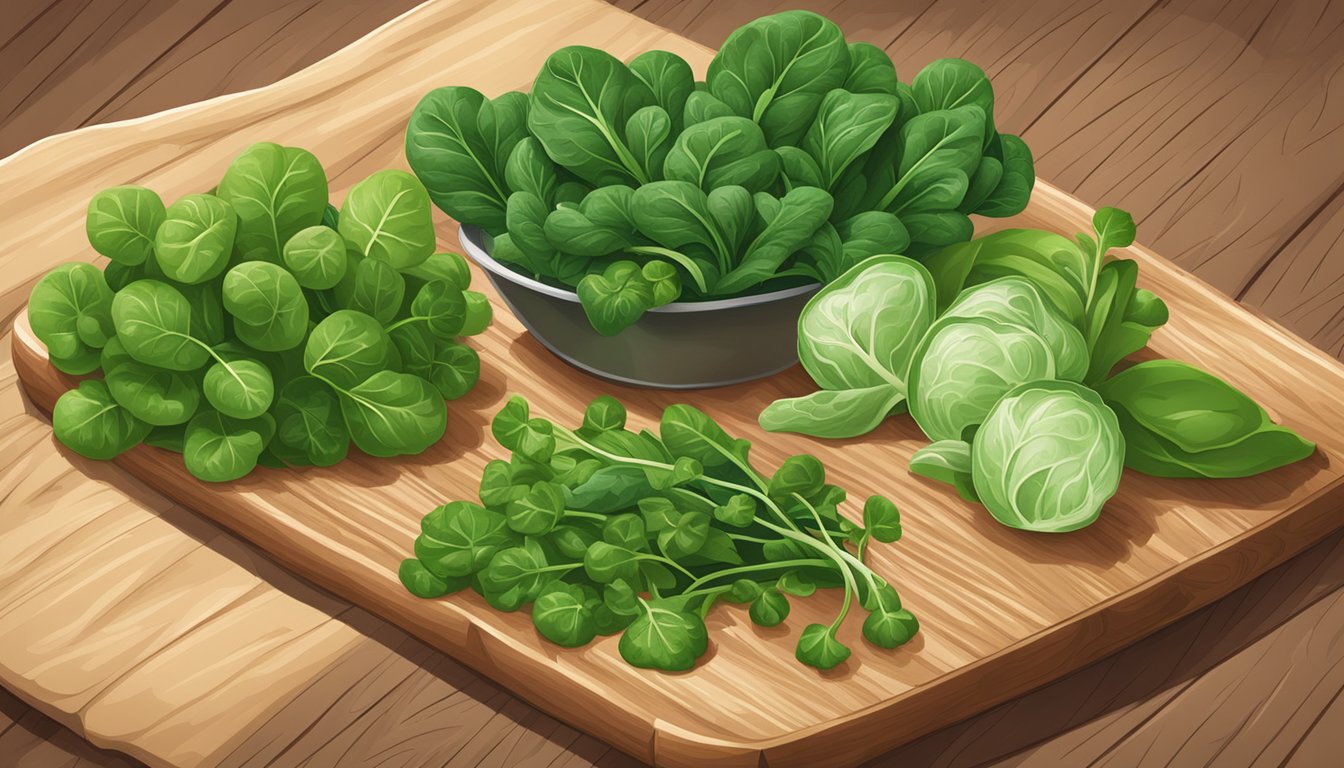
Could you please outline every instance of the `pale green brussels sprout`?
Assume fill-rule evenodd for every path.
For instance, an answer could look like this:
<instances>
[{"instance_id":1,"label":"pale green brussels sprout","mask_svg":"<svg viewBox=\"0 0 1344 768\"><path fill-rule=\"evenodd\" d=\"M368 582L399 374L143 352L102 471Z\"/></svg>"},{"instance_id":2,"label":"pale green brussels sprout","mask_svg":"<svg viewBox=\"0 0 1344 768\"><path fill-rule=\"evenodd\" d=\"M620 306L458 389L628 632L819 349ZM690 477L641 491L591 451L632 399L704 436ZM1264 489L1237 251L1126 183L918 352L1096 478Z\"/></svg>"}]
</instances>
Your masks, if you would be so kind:
<instances>
[{"instance_id":1,"label":"pale green brussels sprout","mask_svg":"<svg viewBox=\"0 0 1344 768\"><path fill-rule=\"evenodd\" d=\"M1126 446L1115 414L1094 391L1072 382L1036 381L1015 387L996 403L974 436L971 454L971 472L976 494L997 521L1010 527L1041 532L1066 532L1085 527L1096 520L1104 503L1115 494L1120 481Z\"/></svg>"},{"instance_id":2,"label":"pale green brussels sprout","mask_svg":"<svg viewBox=\"0 0 1344 768\"><path fill-rule=\"evenodd\" d=\"M1004 394L1021 383L1055 378L1056 368L1053 354L1048 343L1031 328L982 317L952 317L938 320L929 330L916 353L910 372L909 411L927 436L933 441L966 439L968 429L977 426Z\"/></svg>"},{"instance_id":3,"label":"pale green brussels sprout","mask_svg":"<svg viewBox=\"0 0 1344 768\"><path fill-rule=\"evenodd\" d=\"M1020 276L1007 276L967 288L960 293L942 317L981 317L1027 327L1039 334L1048 344L1054 356L1057 379L1081 382L1087 373L1090 361L1087 343L1081 332L1044 298L1039 289L1029 280Z\"/></svg>"}]
</instances>

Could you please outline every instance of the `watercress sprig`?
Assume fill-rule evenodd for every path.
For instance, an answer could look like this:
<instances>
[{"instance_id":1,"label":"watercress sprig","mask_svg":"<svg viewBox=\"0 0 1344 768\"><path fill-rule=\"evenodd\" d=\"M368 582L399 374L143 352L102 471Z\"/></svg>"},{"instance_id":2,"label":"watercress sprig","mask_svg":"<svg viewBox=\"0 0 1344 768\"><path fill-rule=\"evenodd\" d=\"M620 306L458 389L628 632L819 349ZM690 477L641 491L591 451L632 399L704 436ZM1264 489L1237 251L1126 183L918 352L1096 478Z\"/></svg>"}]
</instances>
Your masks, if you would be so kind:
<instances>
[{"instance_id":1,"label":"watercress sprig","mask_svg":"<svg viewBox=\"0 0 1344 768\"><path fill-rule=\"evenodd\" d=\"M900 536L899 513L892 502L876 495L867 502L862 526L838 513L846 492L825 482L824 468L813 456L791 456L771 476L759 472L749 460L750 442L732 438L705 413L684 404L665 409L657 432L626 429L626 411L619 401L603 395L587 406L581 425L572 429L532 415L526 400L513 396L492 420L491 432L511 458L489 462L483 475L478 503L456 500L425 516L412 558L401 563L400 576L408 591L428 599L471 588L498 610L517 610L531 602L533 622L540 634L559 645L581 646L600 635L621 634L618 651L632 665L672 671L691 668L709 645L704 618L719 601L746 604L751 621L767 627L781 623L789 614L789 596L804 598L824 586L844 589L843 605L829 624L804 628L795 651L800 662L825 670L843 662L851 651L837 640L838 629L856 605L870 612L863 633L873 643L889 649L906 641L919 629L916 618L901 606L897 592L865 563L871 541L893 542Z\"/></svg>"}]
</instances>

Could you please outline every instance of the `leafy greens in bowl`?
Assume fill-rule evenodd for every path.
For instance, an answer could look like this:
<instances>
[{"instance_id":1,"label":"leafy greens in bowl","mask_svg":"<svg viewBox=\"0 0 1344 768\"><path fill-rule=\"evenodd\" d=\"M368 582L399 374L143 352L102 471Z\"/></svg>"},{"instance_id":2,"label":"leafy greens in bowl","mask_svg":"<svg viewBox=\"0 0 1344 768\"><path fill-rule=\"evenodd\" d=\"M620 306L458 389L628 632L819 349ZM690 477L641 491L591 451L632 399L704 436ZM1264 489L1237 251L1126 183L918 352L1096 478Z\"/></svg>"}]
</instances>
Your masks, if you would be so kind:
<instances>
[{"instance_id":1,"label":"leafy greens in bowl","mask_svg":"<svg viewBox=\"0 0 1344 768\"><path fill-rule=\"evenodd\" d=\"M561 359L582 370L620 383L669 389L694 389L734 384L774 374L796 364L796 318L810 296L820 287L812 284L719 300L669 303L654 308L624 332L610 337L596 332L587 321L578 293L568 287L544 284L491 257L488 236L476 227L463 226L458 236L465 252L484 272L511 311L535 339Z\"/></svg>"},{"instance_id":2,"label":"leafy greens in bowl","mask_svg":"<svg viewBox=\"0 0 1344 768\"><path fill-rule=\"evenodd\" d=\"M605 335L616 335L639 320L647 310L673 302L713 300L769 291L778 285L831 281L870 255L900 253L915 257L972 237L970 214L1007 217L1024 209L1035 181L1030 151L1019 138L995 130L992 87L980 68L959 59L936 60L907 83L900 82L889 57L875 45L847 42L836 24L812 12L790 11L754 20L730 34L700 82L684 59L665 51L648 51L625 63L598 49L566 46L548 57L528 94L513 91L492 99L464 86L441 87L424 96L409 119L405 155L436 205L459 222L479 227L493 237L492 256L543 282L574 289L593 328Z\"/></svg>"}]
</instances>

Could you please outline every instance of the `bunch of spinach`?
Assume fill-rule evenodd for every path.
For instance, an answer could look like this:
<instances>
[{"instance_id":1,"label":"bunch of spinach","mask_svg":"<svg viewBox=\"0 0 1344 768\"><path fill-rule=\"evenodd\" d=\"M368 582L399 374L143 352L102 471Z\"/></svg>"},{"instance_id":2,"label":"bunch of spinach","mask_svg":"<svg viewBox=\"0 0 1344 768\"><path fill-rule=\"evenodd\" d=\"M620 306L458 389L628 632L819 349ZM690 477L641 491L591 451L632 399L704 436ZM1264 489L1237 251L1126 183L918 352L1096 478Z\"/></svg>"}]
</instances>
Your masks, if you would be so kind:
<instances>
[{"instance_id":1,"label":"bunch of spinach","mask_svg":"<svg viewBox=\"0 0 1344 768\"><path fill-rule=\"evenodd\" d=\"M1034 183L1032 157L1022 140L994 129L992 85L979 67L958 59L936 60L905 84L882 49L865 43L847 43L836 24L812 12L790 11L753 20L730 35L699 82L686 62L668 51L649 51L624 63L602 51L575 45L550 55L527 95L513 91L490 100L469 87L443 87L428 93L413 111L406 134L406 157L438 206L460 222L479 226L493 237L492 256L542 281L575 289L594 328L607 335L618 333L650 309L672 301L729 297L807 282L829 282L869 255L898 253L917 256L972 237L970 214L1007 217L1024 209Z\"/></svg>"},{"instance_id":2,"label":"bunch of spinach","mask_svg":"<svg viewBox=\"0 0 1344 768\"><path fill-rule=\"evenodd\" d=\"M763 475L749 462L749 442L731 437L705 413L685 404L666 408L657 432L627 430L625 406L605 395L587 406L580 426L573 430L531 415L527 401L513 396L493 420L491 433L512 457L487 463L480 483L479 502L453 501L424 516L412 559L403 561L399 576L410 593L429 599L470 588L497 610L515 611L530 603L533 623L542 636L564 647L584 646L598 636L620 634L619 653L631 665L672 671L689 669L707 649L706 615L718 601L747 604L750 620L765 627L782 623L790 611L790 597L805 597L822 587L843 587L845 601L832 623L804 627L795 650L799 662L827 670L851 655L836 634L855 602L868 612L862 634L873 643L887 649L908 641L918 629L917 619L902 607L898 593L863 562L872 542L894 542L902 534L897 506L881 495L867 499L860 526L838 513L846 491L827 483L822 463L810 455L791 456L771 475Z\"/></svg>"},{"instance_id":3,"label":"bunch of spinach","mask_svg":"<svg viewBox=\"0 0 1344 768\"><path fill-rule=\"evenodd\" d=\"M458 337L480 333L491 319L485 296L467 289L471 277L462 256L436 252L428 193L414 175L384 170L352 186L339 211L328 203L327 176L314 156L302 149L259 142L236 158L212 193L187 195L167 207L150 189L130 185L101 191L89 203L86 222L89 242L109 262L104 271L84 262L61 265L39 280L29 297L28 318L56 368L75 375L102 373L61 396L52 411L54 432L65 445L90 458L109 459L142 442L181 453L188 471L204 481L227 481L243 477L256 466L332 465L345 457L351 444L373 456L420 453L444 435L447 400L465 395L479 378L479 357Z\"/></svg>"},{"instance_id":4,"label":"bunch of spinach","mask_svg":"<svg viewBox=\"0 0 1344 768\"><path fill-rule=\"evenodd\" d=\"M826 437L852 437L871 431L890 415L908 410L932 443L912 457L911 471L953 484L964 498L982 502L1004 524L1033 530L1067 531L1089 524L1118 487L1121 465L1155 476L1224 478L1254 475L1306 458L1315 446L1286 427L1275 425L1255 402L1222 380L1183 362L1151 360L1112 373L1123 358L1145 347L1151 334L1169 319L1162 299L1137 285L1138 267L1132 259L1108 258L1108 251L1129 246L1136 236L1133 218L1119 209L1103 208L1094 215L1092 232L1071 240L1055 233L1022 229L1006 230L944 248L919 263L899 256L873 256L823 289L806 306L799 319L799 356L821 391L771 404L759 417L763 428Z\"/></svg>"}]
</instances>

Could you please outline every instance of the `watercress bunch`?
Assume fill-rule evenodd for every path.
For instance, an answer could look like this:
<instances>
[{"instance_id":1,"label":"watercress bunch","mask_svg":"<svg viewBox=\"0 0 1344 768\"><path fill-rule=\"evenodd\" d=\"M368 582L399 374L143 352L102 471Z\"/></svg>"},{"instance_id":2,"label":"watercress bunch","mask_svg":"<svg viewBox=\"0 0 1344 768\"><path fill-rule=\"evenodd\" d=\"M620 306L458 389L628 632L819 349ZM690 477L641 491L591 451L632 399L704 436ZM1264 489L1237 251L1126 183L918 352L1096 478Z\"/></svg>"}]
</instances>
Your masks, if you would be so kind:
<instances>
[{"instance_id":1,"label":"watercress bunch","mask_svg":"<svg viewBox=\"0 0 1344 768\"><path fill-rule=\"evenodd\" d=\"M665 409L657 431L627 429L625 407L605 395L587 406L580 426L572 429L532 415L525 399L513 396L492 420L491 433L512 457L489 462L482 476L478 501L452 501L424 516L412 558L401 563L400 578L411 593L428 599L471 588L498 610L515 611L529 604L536 631L552 642L567 647L583 646L599 636L620 634L619 653L631 665L673 671L691 668L708 647L705 617L717 602L746 604L752 622L773 627L789 616L791 598L807 597L819 588L843 588L844 603L832 622L804 627L795 648L798 661L822 669L834 668L851 654L836 636L843 621L856 606L867 612L862 634L873 644L889 649L907 641L918 631L918 620L902 606L898 592L865 563L872 542L893 542L901 537L900 513L890 500L876 495L865 501L861 526L839 513L846 491L826 482L824 466L810 454L790 457L772 474L762 474L749 461L750 442L733 438L706 414L686 404Z\"/></svg>"}]
</instances>

